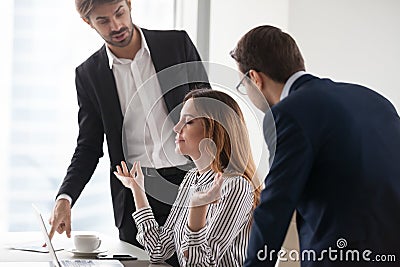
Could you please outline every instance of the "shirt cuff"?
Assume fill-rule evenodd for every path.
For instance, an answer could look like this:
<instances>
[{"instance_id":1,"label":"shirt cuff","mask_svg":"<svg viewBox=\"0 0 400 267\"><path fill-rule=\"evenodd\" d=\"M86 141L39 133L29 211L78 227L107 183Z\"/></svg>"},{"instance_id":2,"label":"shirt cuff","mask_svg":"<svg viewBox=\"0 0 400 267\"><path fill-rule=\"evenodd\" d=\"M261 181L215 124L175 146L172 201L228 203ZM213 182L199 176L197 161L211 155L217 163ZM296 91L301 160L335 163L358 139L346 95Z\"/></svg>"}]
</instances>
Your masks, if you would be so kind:
<instances>
[{"instance_id":1,"label":"shirt cuff","mask_svg":"<svg viewBox=\"0 0 400 267\"><path fill-rule=\"evenodd\" d=\"M65 199L69 201L70 205L71 205L72 201L72 199L69 195L65 194L61 194L56 198L56 202L57 201L61 199Z\"/></svg>"},{"instance_id":2,"label":"shirt cuff","mask_svg":"<svg viewBox=\"0 0 400 267\"><path fill-rule=\"evenodd\" d=\"M191 231L187 224L184 229L184 234L181 246L181 250L182 258L184 266L207 266L211 265L206 263L207 256L209 256L211 252L207 244L207 228L206 226L196 232ZM185 251L187 251L188 255L187 259L184 254Z\"/></svg>"},{"instance_id":3,"label":"shirt cuff","mask_svg":"<svg viewBox=\"0 0 400 267\"><path fill-rule=\"evenodd\" d=\"M184 235L188 246L198 246L203 244L207 242L207 228L206 226L201 229L200 230L195 232L190 230L187 224L184 229L184 231L185 235Z\"/></svg>"}]
</instances>

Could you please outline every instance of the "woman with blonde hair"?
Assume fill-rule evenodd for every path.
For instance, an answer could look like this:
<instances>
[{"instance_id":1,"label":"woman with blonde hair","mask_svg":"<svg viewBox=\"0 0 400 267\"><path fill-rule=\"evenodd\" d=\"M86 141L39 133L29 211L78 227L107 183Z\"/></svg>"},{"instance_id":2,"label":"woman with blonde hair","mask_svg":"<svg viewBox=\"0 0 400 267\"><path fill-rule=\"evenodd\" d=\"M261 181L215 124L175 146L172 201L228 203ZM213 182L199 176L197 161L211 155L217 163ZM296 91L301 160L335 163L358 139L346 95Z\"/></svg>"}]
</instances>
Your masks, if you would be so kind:
<instances>
[{"instance_id":1,"label":"woman with blonde hair","mask_svg":"<svg viewBox=\"0 0 400 267\"><path fill-rule=\"evenodd\" d=\"M126 187L130 188L134 197L136 209L132 216L138 228L137 239L144 247L153 263L166 261L176 251L181 266L242 266L245 258L248 241L253 209L258 204L260 191L257 182L256 169L252 156L248 134L243 115L237 103L227 94L216 90L199 89L191 91L185 98L179 121L174 128L176 135L176 152L191 157L196 167L187 173L178 191L178 195L164 226L159 226L155 220L145 194L143 174L139 162L135 162L130 173L124 161L117 168L116 175Z\"/></svg>"}]
</instances>

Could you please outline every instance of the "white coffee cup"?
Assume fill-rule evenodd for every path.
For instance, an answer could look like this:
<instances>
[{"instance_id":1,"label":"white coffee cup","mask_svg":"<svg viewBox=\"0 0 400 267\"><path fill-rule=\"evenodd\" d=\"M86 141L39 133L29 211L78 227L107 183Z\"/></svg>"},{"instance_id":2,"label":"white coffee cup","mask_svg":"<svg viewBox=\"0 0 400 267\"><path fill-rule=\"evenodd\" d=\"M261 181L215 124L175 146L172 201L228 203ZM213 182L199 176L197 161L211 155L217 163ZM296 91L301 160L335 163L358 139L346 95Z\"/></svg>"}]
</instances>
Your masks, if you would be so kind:
<instances>
[{"instance_id":1,"label":"white coffee cup","mask_svg":"<svg viewBox=\"0 0 400 267\"><path fill-rule=\"evenodd\" d=\"M82 252L90 252L94 251L99 248L101 244L101 240L100 239L97 235L91 234L79 234L74 236L74 242L76 250Z\"/></svg>"}]
</instances>

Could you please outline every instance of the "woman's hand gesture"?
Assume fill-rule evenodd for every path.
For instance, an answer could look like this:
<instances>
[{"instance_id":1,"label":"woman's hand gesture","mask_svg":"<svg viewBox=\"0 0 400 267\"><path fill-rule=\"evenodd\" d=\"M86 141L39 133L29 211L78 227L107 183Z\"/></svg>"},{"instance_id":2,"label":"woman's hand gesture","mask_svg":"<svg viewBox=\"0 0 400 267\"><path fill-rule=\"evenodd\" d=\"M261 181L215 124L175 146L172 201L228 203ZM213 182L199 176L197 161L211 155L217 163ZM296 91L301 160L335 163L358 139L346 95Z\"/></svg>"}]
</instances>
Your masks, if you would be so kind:
<instances>
[{"instance_id":1,"label":"woman's hand gesture","mask_svg":"<svg viewBox=\"0 0 400 267\"><path fill-rule=\"evenodd\" d=\"M114 171L115 176L120 180L125 187L130 188L133 192L138 192L139 190L144 192L144 175L143 175L140 163L141 162L135 161L131 170L130 172L125 162L121 160L121 166L117 165L117 172Z\"/></svg>"},{"instance_id":2,"label":"woman's hand gesture","mask_svg":"<svg viewBox=\"0 0 400 267\"><path fill-rule=\"evenodd\" d=\"M222 173L220 172L215 175L215 176L213 184L207 191L197 192L194 193L190 201L190 206L193 207L203 206L209 204L218 202L218 201L221 197L221 191L223 183L224 178L223 180Z\"/></svg>"}]
</instances>

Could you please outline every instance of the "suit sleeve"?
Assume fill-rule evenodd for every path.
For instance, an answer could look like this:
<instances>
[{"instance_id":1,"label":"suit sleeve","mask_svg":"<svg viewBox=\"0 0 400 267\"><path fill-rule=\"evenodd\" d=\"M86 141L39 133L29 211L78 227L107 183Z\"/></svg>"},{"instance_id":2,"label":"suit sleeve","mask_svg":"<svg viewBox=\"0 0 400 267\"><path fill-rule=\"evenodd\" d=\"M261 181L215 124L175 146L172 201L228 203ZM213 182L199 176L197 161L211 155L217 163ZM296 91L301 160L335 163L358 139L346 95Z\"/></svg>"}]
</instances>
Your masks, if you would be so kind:
<instances>
[{"instance_id":1,"label":"suit sleeve","mask_svg":"<svg viewBox=\"0 0 400 267\"><path fill-rule=\"evenodd\" d=\"M301 194L307 182L312 165L314 155L312 146L300 125L292 118L288 115L276 110L274 112L276 127L276 151L270 171L266 178L265 184L265 188L262 192L259 206L255 210L247 254L247 258L244 266L274 266L277 259L277 253L280 249L285 237L291 218ZM267 144L273 144L275 141L270 139L274 137L269 127L271 124L264 120L264 127L265 137Z\"/></svg>"},{"instance_id":2,"label":"suit sleeve","mask_svg":"<svg viewBox=\"0 0 400 267\"><path fill-rule=\"evenodd\" d=\"M201 58L196 48L190 38L186 31L182 31L184 32L184 36L185 50L187 62L194 61L201 61Z\"/></svg>"},{"instance_id":3,"label":"suit sleeve","mask_svg":"<svg viewBox=\"0 0 400 267\"><path fill-rule=\"evenodd\" d=\"M190 84L190 89L192 90L198 88L210 87L207 73L205 67L199 54L196 48L187 33L184 30L184 44L185 48L186 62L190 62L190 68L188 68L188 77L189 81L196 81Z\"/></svg>"},{"instance_id":4,"label":"suit sleeve","mask_svg":"<svg viewBox=\"0 0 400 267\"><path fill-rule=\"evenodd\" d=\"M76 85L79 110L78 114L79 132L76 148L66 175L61 186L57 196L61 194L68 194L72 199L72 205L74 204L85 186L90 179L98 163L99 158L103 156L103 149L104 133L102 121L99 111L94 106L92 100L88 97L87 92L78 69L77 68L75 81Z\"/></svg>"}]
</instances>

